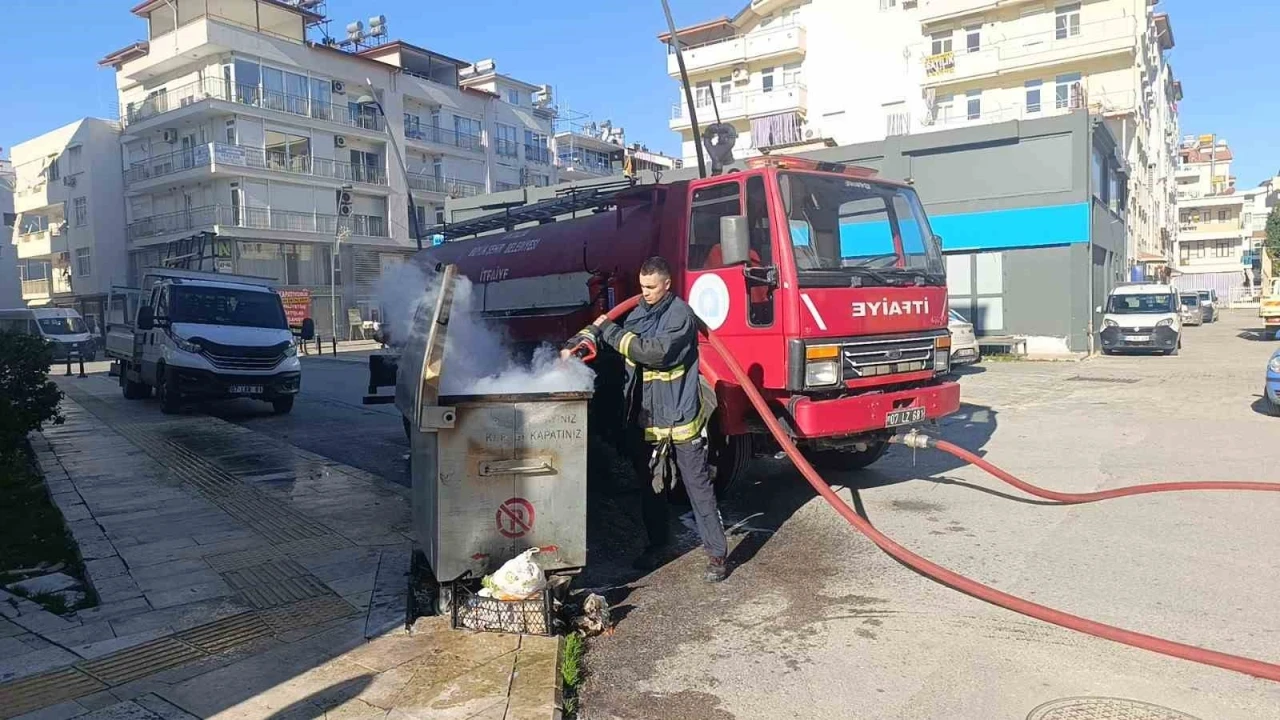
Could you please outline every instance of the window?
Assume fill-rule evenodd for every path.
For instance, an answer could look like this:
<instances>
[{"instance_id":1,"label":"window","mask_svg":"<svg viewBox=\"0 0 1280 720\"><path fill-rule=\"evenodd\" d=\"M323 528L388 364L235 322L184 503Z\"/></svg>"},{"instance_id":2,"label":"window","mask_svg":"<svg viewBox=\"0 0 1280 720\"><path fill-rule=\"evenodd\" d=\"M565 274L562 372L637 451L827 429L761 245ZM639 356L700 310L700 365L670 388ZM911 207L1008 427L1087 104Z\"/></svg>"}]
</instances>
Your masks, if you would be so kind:
<instances>
[{"instance_id":1,"label":"window","mask_svg":"<svg viewBox=\"0 0 1280 720\"><path fill-rule=\"evenodd\" d=\"M880 0L880 10L886 10L894 8L897 4L897 0Z\"/></svg>"},{"instance_id":2,"label":"window","mask_svg":"<svg viewBox=\"0 0 1280 720\"><path fill-rule=\"evenodd\" d=\"M1192 253L1194 258L1201 259L1206 256L1206 249L1204 241L1197 241L1192 244Z\"/></svg>"},{"instance_id":3,"label":"window","mask_svg":"<svg viewBox=\"0 0 1280 720\"><path fill-rule=\"evenodd\" d=\"M227 143L233 145L237 144L237 133L235 120L226 120L226 130L225 137Z\"/></svg>"},{"instance_id":4,"label":"window","mask_svg":"<svg viewBox=\"0 0 1280 720\"><path fill-rule=\"evenodd\" d=\"M947 53L952 51L952 31L946 31L939 33L935 33L931 36L932 40L931 45L931 55L937 55Z\"/></svg>"},{"instance_id":5,"label":"window","mask_svg":"<svg viewBox=\"0 0 1280 720\"><path fill-rule=\"evenodd\" d=\"M772 267L772 246L768 202L763 178L757 176L749 179L747 185L746 213L749 233L749 253L748 266L759 267ZM749 321L754 326L765 326L772 325L774 321L774 305L772 288L748 281Z\"/></svg>"},{"instance_id":6,"label":"window","mask_svg":"<svg viewBox=\"0 0 1280 720\"><path fill-rule=\"evenodd\" d=\"M1217 217L1219 223L1227 222L1228 218L1228 211L1225 209L1219 209Z\"/></svg>"},{"instance_id":7,"label":"window","mask_svg":"<svg viewBox=\"0 0 1280 720\"><path fill-rule=\"evenodd\" d=\"M774 75L775 67L767 67L762 70L762 86L763 92L772 92L774 88L774 84L775 80Z\"/></svg>"},{"instance_id":8,"label":"window","mask_svg":"<svg viewBox=\"0 0 1280 720\"><path fill-rule=\"evenodd\" d=\"M792 86L800 84L802 80L802 67L800 63L794 63L783 66L783 86Z\"/></svg>"},{"instance_id":9,"label":"window","mask_svg":"<svg viewBox=\"0 0 1280 720\"><path fill-rule=\"evenodd\" d=\"M980 119L981 115L981 91L971 91L966 94L967 114L967 119L972 120Z\"/></svg>"},{"instance_id":10,"label":"window","mask_svg":"<svg viewBox=\"0 0 1280 720\"><path fill-rule=\"evenodd\" d=\"M381 157L378 153L352 149L350 155L352 180L360 182L373 183L380 182L382 178L382 166Z\"/></svg>"},{"instance_id":11,"label":"window","mask_svg":"<svg viewBox=\"0 0 1280 720\"><path fill-rule=\"evenodd\" d=\"M1226 258L1231 257L1231 253L1233 244L1232 240L1216 240L1214 248L1214 257L1219 258Z\"/></svg>"},{"instance_id":12,"label":"window","mask_svg":"<svg viewBox=\"0 0 1280 720\"><path fill-rule=\"evenodd\" d=\"M81 227L87 225L87 197L78 197L73 200L74 215L75 227Z\"/></svg>"},{"instance_id":13,"label":"window","mask_svg":"<svg viewBox=\"0 0 1280 720\"><path fill-rule=\"evenodd\" d=\"M695 87L695 104L697 108L702 108L711 107L713 103L713 93L712 84L709 80L698 83Z\"/></svg>"},{"instance_id":14,"label":"window","mask_svg":"<svg viewBox=\"0 0 1280 720\"><path fill-rule=\"evenodd\" d=\"M966 46L966 52L971 53L981 50L981 25L973 25L965 28Z\"/></svg>"},{"instance_id":15,"label":"window","mask_svg":"<svg viewBox=\"0 0 1280 720\"><path fill-rule=\"evenodd\" d=\"M1081 102L1079 84L1082 79L1081 73L1072 73L1056 76L1055 109L1075 109L1081 106Z\"/></svg>"},{"instance_id":16,"label":"window","mask_svg":"<svg viewBox=\"0 0 1280 720\"><path fill-rule=\"evenodd\" d=\"M310 138L271 130L266 130L265 135L265 160L268 168L290 172L306 174L310 173L311 167Z\"/></svg>"},{"instance_id":17,"label":"window","mask_svg":"<svg viewBox=\"0 0 1280 720\"><path fill-rule=\"evenodd\" d=\"M1041 101L1042 81L1038 80L1034 80L1025 82L1025 108L1028 113L1039 113L1041 110Z\"/></svg>"},{"instance_id":18,"label":"window","mask_svg":"<svg viewBox=\"0 0 1280 720\"><path fill-rule=\"evenodd\" d=\"M514 126L498 123L496 126L496 151L499 156L514 158L518 156L516 136L517 128Z\"/></svg>"},{"instance_id":19,"label":"window","mask_svg":"<svg viewBox=\"0 0 1280 720\"><path fill-rule=\"evenodd\" d=\"M1180 244L1179 251L1179 255L1180 263L1186 265L1190 259L1190 243L1184 242Z\"/></svg>"},{"instance_id":20,"label":"window","mask_svg":"<svg viewBox=\"0 0 1280 720\"><path fill-rule=\"evenodd\" d=\"M531 130L525 130L525 157L527 161L537 162L545 164L549 164L551 160L549 145L549 139L546 134L535 132Z\"/></svg>"},{"instance_id":21,"label":"window","mask_svg":"<svg viewBox=\"0 0 1280 720\"><path fill-rule=\"evenodd\" d=\"M237 101L246 104L256 104L261 76L261 70L258 62L237 58L233 62L236 87L235 97Z\"/></svg>"},{"instance_id":22,"label":"window","mask_svg":"<svg viewBox=\"0 0 1280 720\"><path fill-rule=\"evenodd\" d=\"M82 172L82 146L73 146L69 148L67 153L68 163L67 171L69 175L73 175Z\"/></svg>"},{"instance_id":23,"label":"window","mask_svg":"<svg viewBox=\"0 0 1280 720\"><path fill-rule=\"evenodd\" d=\"M1091 163L1091 172L1092 188L1093 192L1100 201L1106 203L1108 187L1106 181L1106 160L1102 150L1096 147L1092 148Z\"/></svg>"},{"instance_id":24,"label":"window","mask_svg":"<svg viewBox=\"0 0 1280 720\"><path fill-rule=\"evenodd\" d=\"M723 77L719 79L719 102L722 104L726 104L730 102L732 97L732 81L731 77Z\"/></svg>"},{"instance_id":25,"label":"window","mask_svg":"<svg viewBox=\"0 0 1280 720\"><path fill-rule=\"evenodd\" d=\"M55 181L60 179L59 160L58 156L50 157L45 171L45 176L47 181Z\"/></svg>"},{"instance_id":26,"label":"window","mask_svg":"<svg viewBox=\"0 0 1280 720\"><path fill-rule=\"evenodd\" d=\"M471 149L479 149L482 132L482 126L480 121L471 118L459 116L454 116L454 127L456 139L458 146Z\"/></svg>"},{"instance_id":27,"label":"window","mask_svg":"<svg viewBox=\"0 0 1280 720\"><path fill-rule=\"evenodd\" d=\"M1074 3L1057 7L1055 11L1055 38L1059 40L1080 36L1080 3Z\"/></svg>"},{"instance_id":28,"label":"window","mask_svg":"<svg viewBox=\"0 0 1280 720\"><path fill-rule=\"evenodd\" d=\"M740 185L736 182L728 182L696 190L693 195L691 215L689 258L688 269L695 270L712 268L721 266L712 255L719 256L719 252L714 252L720 245L720 218L741 214Z\"/></svg>"},{"instance_id":29,"label":"window","mask_svg":"<svg viewBox=\"0 0 1280 720\"><path fill-rule=\"evenodd\" d=\"M77 277L86 277L90 275L92 270L91 255L91 248L79 248L75 250L76 258Z\"/></svg>"},{"instance_id":30,"label":"window","mask_svg":"<svg viewBox=\"0 0 1280 720\"><path fill-rule=\"evenodd\" d=\"M936 100L935 107L935 121L940 121L944 122L951 118L953 109L954 99L952 95L939 95Z\"/></svg>"},{"instance_id":31,"label":"window","mask_svg":"<svg viewBox=\"0 0 1280 720\"><path fill-rule=\"evenodd\" d=\"M515 89L507 89L507 102L513 105L521 105L521 95L519 90Z\"/></svg>"}]
</instances>

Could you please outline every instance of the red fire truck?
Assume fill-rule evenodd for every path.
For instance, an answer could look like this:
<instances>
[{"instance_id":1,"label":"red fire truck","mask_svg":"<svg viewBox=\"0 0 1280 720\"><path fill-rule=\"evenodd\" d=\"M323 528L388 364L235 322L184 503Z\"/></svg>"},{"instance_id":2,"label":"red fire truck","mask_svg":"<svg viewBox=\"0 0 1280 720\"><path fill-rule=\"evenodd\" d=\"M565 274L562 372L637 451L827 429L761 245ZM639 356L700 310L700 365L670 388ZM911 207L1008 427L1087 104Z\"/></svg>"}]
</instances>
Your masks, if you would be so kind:
<instances>
[{"instance_id":1,"label":"red fire truck","mask_svg":"<svg viewBox=\"0 0 1280 720\"><path fill-rule=\"evenodd\" d=\"M880 458L892 433L954 413L959 407L959 385L948 378L950 340L943 256L919 199L910 186L882 179L866 168L771 155L749 161L745 169L691 181L577 189L555 198L435 229L449 241L424 250L414 259L427 265L453 264L474 283L484 316L502 324L513 340L561 342L617 303L638 292L637 270L647 256L662 255L674 267L673 287L738 358L802 448L831 467L861 468ZM704 346L699 367L718 398L709 437L718 488L728 487L754 453L772 452L765 428L713 349ZM394 384L394 357L371 358L370 393Z\"/></svg>"}]
</instances>

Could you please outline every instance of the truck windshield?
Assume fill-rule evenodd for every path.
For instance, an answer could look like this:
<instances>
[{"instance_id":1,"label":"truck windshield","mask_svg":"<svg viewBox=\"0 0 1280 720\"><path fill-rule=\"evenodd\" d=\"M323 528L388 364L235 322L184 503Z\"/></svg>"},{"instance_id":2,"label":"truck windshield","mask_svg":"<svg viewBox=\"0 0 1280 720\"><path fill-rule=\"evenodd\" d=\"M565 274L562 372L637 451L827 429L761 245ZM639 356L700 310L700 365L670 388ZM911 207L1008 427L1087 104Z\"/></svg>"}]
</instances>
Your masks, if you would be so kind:
<instances>
[{"instance_id":1,"label":"truck windshield","mask_svg":"<svg viewBox=\"0 0 1280 720\"><path fill-rule=\"evenodd\" d=\"M56 317L52 318L42 318L37 321L41 330L44 335L63 335L80 334L86 332L85 325L81 318L77 317Z\"/></svg>"},{"instance_id":2,"label":"truck windshield","mask_svg":"<svg viewBox=\"0 0 1280 720\"><path fill-rule=\"evenodd\" d=\"M288 329L287 322L280 296L273 292L190 286L174 286L171 292L169 318L171 322L192 323L278 329Z\"/></svg>"},{"instance_id":3,"label":"truck windshield","mask_svg":"<svg viewBox=\"0 0 1280 720\"><path fill-rule=\"evenodd\" d=\"M1166 313L1173 310L1173 295L1166 293L1153 293L1151 294L1132 294L1112 295L1108 302L1107 312L1113 314Z\"/></svg>"},{"instance_id":4,"label":"truck windshield","mask_svg":"<svg viewBox=\"0 0 1280 720\"><path fill-rule=\"evenodd\" d=\"M802 286L821 276L841 275L862 277L860 284L945 284L943 259L917 195L911 189L871 183L841 176L803 173L782 173L779 180L796 264Z\"/></svg>"}]
</instances>

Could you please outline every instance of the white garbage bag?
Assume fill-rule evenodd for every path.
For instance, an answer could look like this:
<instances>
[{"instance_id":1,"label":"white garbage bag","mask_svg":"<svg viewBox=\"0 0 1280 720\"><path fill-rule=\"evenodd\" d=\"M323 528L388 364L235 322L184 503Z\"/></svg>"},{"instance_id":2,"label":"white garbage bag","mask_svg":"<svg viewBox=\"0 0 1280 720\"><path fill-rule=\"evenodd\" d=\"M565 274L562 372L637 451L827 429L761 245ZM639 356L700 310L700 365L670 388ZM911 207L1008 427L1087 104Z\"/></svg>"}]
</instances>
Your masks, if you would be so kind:
<instances>
[{"instance_id":1,"label":"white garbage bag","mask_svg":"<svg viewBox=\"0 0 1280 720\"><path fill-rule=\"evenodd\" d=\"M507 562L491 577L493 581L484 583L492 591L493 596L501 600L521 600L526 599L542 591L547 584L544 572L533 559L539 548L531 548Z\"/></svg>"}]
</instances>

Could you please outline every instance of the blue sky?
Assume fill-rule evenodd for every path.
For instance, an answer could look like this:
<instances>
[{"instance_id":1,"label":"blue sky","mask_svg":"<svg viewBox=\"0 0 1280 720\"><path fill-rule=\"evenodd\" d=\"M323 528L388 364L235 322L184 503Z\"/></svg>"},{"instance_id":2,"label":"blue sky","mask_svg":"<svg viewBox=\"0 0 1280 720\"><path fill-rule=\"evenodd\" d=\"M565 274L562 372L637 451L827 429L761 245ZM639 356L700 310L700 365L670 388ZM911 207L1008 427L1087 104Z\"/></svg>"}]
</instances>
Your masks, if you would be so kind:
<instances>
[{"instance_id":1,"label":"blue sky","mask_svg":"<svg viewBox=\"0 0 1280 720\"><path fill-rule=\"evenodd\" d=\"M328 0L335 31L348 20L386 14L392 35L466 60L494 57L501 71L531 82L553 84L560 106L592 113L597 120L609 118L626 129L628 138L671 153L678 149L677 135L668 130L669 107L678 99L678 87L665 73L665 51L655 37L665 26L660 0L470 0L445 4L420 0ZM1180 108L1182 134L1216 133L1229 141L1237 155L1233 169L1241 187L1251 187L1280 168L1273 128L1280 113L1280 94L1268 89L1280 17L1280 5L1266 0L1239 0L1223 12L1209 12L1207 0L1162 0L1157 8L1170 14L1177 44L1170 57L1187 94ZM128 12L134 0L4 0L4 18L11 31L0 59L0 96L27 99L7 112L0 128L0 146L8 146L87 115L114 116L115 96L112 73L95 66L99 57L145 35L145 23ZM678 26L738 12L745 0L671 0ZM21 30L50 27L51 16L58 33Z\"/></svg>"}]
</instances>

